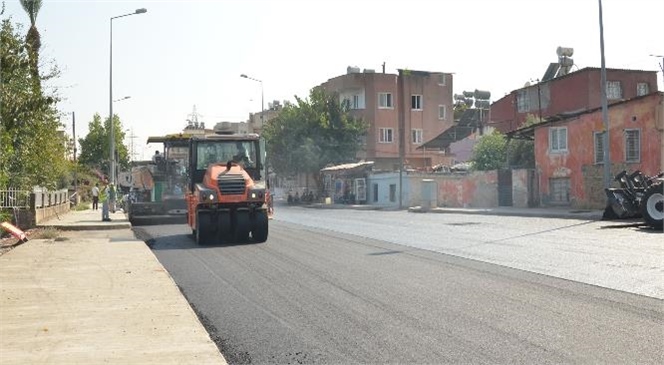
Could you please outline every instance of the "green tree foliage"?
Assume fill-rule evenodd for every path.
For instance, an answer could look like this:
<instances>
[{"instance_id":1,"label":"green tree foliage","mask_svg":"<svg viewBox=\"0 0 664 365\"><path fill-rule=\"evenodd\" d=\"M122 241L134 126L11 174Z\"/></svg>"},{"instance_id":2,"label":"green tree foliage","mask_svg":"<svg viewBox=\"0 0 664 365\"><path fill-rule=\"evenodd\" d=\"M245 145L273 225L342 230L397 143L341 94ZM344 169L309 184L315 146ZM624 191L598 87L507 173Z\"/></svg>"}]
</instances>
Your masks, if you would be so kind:
<instances>
[{"instance_id":1,"label":"green tree foliage","mask_svg":"<svg viewBox=\"0 0 664 365\"><path fill-rule=\"evenodd\" d=\"M88 134L83 138L79 139L80 149L79 163L86 165L91 168L99 169L104 172L109 172L109 150L110 142L109 138L110 126L109 120L107 117L102 125L102 117L98 114L94 114L92 122L91 120L88 125ZM127 147L123 142L125 137L125 133L119 117L115 114L113 120L114 121L113 130L115 137L115 147L118 163L121 168L129 168L129 155Z\"/></svg>"},{"instance_id":2,"label":"green tree foliage","mask_svg":"<svg viewBox=\"0 0 664 365\"><path fill-rule=\"evenodd\" d=\"M278 117L269 122L264 128L264 135L268 142L268 152L271 165L277 173L288 175L300 173L314 173L329 164L335 164L354 161L358 152L362 146L362 137L366 134L367 126L362 120L352 117L349 112L348 106L340 103L338 95L327 93L320 88L315 88L310 91L309 99L304 100L296 97L296 104L287 104L282 110Z\"/></svg>"},{"instance_id":3,"label":"green tree foliage","mask_svg":"<svg viewBox=\"0 0 664 365\"><path fill-rule=\"evenodd\" d=\"M471 161L473 164L473 168L480 171L495 170L501 168L505 165L506 157L506 139L504 135L497 131L495 131L491 134L481 137L477 144L474 146Z\"/></svg>"},{"instance_id":4,"label":"green tree foliage","mask_svg":"<svg viewBox=\"0 0 664 365\"><path fill-rule=\"evenodd\" d=\"M25 42L29 46L29 51L31 71L35 82L39 82L39 67L38 63L39 57L39 53L41 46L41 37L39 32L36 27L36 22L37 16L42 5L42 0L20 0L21 5L29 17L31 26L26 35Z\"/></svg>"},{"instance_id":5,"label":"green tree foliage","mask_svg":"<svg viewBox=\"0 0 664 365\"><path fill-rule=\"evenodd\" d=\"M28 189L36 185L52 188L58 187L61 177L67 173L66 146L64 133L58 131L62 126L59 121L56 105L58 99L53 95L45 95L36 81L31 66L30 50L20 34L20 26L15 29L10 19L2 19L0 32L0 185ZM45 81L56 75L46 76Z\"/></svg>"},{"instance_id":6,"label":"green tree foliage","mask_svg":"<svg viewBox=\"0 0 664 365\"><path fill-rule=\"evenodd\" d=\"M509 153L509 166L512 168L535 168L534 142L530 140L508 140L505 135L495 130L492 134L483 136L473 149L473 153L471 159L474 169L482 171L493 170L504 168L507 162L507 156Z\"/></svg>"}]
</instances>

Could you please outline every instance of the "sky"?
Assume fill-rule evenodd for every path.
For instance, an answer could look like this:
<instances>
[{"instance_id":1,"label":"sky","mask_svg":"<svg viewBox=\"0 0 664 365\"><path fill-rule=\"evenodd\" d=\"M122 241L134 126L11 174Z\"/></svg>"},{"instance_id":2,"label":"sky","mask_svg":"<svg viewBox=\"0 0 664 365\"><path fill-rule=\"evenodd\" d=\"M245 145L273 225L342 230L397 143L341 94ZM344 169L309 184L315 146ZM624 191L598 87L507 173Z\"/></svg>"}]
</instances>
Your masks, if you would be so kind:
<instances>
[{"instance_id":1,"label":"sky","mask_svg":"<svg viewBox=\"0 0 664 365\"><path fill-rule=\"evenodd\" d=\"M305 98L311 88L346 72L348 66L380 70L384 61L387 73L395 73L398 68L454 73L454 93L478 89L491 91L493 101L528 82L542 77L549 63L557 61L556 48L561 46L574 48L574 61L578 68L600 67L598 0L274 0L160 1L150 0L82 1L45 0L36 22L42 37L41 63L56 64L61 70L61 77L48 83L64 100L58 105L68 132L72 130L71 112L76 112L76 135L82 138L87 132L87 125L96 112L106 118L109 113L109 39L110 18L146 7L147 13L113 20L113 95L116 100L128 95L132 98L114 103L114 113L120 116L125 129L133 130L136 158L149 158L154 147L145 145L148 136L180 132L186 125L186 121L195 104L201 121L210 127L221 121L247 121L249 113L261 110L261 84L239 76L245 74L262 81L266 104L273 100L294 100L294 94ZM664 0L603 0L606 67L658 71L659 90L663 89L660 59L649 55L664 55ZM9 17L28 28L29 20L17 0L5 0L6 10L2 18Z\"/></svg>"}]
</instances>

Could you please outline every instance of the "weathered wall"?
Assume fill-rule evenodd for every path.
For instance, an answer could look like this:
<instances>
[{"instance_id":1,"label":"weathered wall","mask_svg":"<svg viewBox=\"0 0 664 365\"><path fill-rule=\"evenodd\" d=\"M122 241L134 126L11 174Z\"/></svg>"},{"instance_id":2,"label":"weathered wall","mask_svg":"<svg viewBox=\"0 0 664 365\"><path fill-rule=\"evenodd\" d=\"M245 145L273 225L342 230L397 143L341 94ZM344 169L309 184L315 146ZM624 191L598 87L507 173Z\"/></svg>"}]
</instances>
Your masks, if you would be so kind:
<instances>
[{"instance_id":1,"label":"weathered wall","mask_svg":"<svg viewBox=\"0 0 664 365\"><path fill-rule=\"evenodd\" d=\"M57 218L58 215L64 214L70 211L70 206L69 202L57 205L43 208L36 208L33 213L34 213L34 220L35 224L39 224L50 219Z\"/></svg>"},{"instance_id":2,"label":"weathered wall","mask_svg":"<svg viewBox=\"0 0 664 365\"><path fill-rule=\"evenodd\" d=\"M466 207L470 208L483 207L498 207L498 179L496 171L488 171L486 172L475 172L465 175L447 175L436 177L435 179L438 185L438 196L439 206L450 207Z\"/></svg>"},{"instance_id":3,"label":"weathered wall","mask_svg":"<svg viewBox=\"0 0 664 365\"><path fill-rule=\"evenodd\" d=\"M403 207L421 206L423 197L423 180L432 180L436 187L435 198L438 206L443 207L489 208L498 206L498 174L496 170L483 172L479 171L466 174L453 174L449 175L433 174L404 174ZM399 173L377 173L368 176L367 184L368 204L389 207L398 207L398 193ZM512 179L514 207L528 207L529 186L528 181L528 170L514 170ZM390 185L394 185L396 189L396 196L394 201L390 201ZM374 200L374 186L378 187L378 197Z\"/></svg>"}]
</instances>

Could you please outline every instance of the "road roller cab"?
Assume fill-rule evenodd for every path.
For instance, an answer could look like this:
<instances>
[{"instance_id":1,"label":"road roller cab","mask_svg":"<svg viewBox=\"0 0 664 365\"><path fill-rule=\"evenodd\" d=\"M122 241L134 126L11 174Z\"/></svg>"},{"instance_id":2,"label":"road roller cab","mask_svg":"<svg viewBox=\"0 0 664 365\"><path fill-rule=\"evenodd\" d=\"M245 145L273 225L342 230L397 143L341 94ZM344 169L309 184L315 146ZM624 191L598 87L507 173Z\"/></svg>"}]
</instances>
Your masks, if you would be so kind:
<instances>
[{"instance_id":1,"label":"road roller cab","mask_svg":"<svg viewBox=\"0 0 664 365\"><path fill-rule=\"evenodd\" d=\"M206 244L247 241L251 238L255 242L266 242L268 235L268 209L269 193L266 185L267 175L265 164L265 143L257 134L220 134L218 135L193 137L190 141L189 181L187 193L188 221L196 240L197 244Z\"/></svg>"}]
</instances>

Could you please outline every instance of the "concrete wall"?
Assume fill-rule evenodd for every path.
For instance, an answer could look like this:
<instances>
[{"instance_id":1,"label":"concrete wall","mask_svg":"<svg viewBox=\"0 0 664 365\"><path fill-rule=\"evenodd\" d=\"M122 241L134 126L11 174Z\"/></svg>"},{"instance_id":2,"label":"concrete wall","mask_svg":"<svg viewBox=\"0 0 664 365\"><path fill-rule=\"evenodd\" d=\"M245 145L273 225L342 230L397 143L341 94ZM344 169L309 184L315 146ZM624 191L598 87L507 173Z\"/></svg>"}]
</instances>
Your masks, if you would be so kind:
<instances>
[{"instance_id":1,"label":"concrete wall","mask_svg":"<svg viewBox=\"0 0 664 365\"><path fill-rule=\"evenodd\" d=\"M438 202L439 206L448 207L462 207L473 208L494 207L498 207L498 179L496 171L487 171L485 172L475 172L465 175L443 175L435 178L438 185Z\"/></svg>"},{"instance_id":2,"label":"concrete wall","mask_svg":"<svg viewBox=\"0 0 664 365\"><path fill-rule=\"evenodd\" d=\"M57 217L70 211L70 206L69 202L57 205L43 208L37 208L33 211L35 224L37 225L43 222Z\"/></svg>"},{"instance_id":3,"label":"concrete wall","mask_svg":"<svg viewBox=\"0 0 664 365\"><path fill-rule=\"evenodd\" d=\"M438 174L404 174L403 206L408 207L422 205L423 179L433 180L436 186L436 200L438 206L447 207L489 208L498 206L498 178L497 171L488 171L484 172L474 172L467 174L442 175ZM386 207L398 207L398 193L399 173L385 173L383 174L373 174L368 176L368 204ZM528 170L514 170L513 175L513 186L515 206L522 207L528 207ZM390 201L389 185L395 185L397 194L395 201ZM374 185L378 186L378 199L374 201Z\"/></svg>"}]
</instances>

